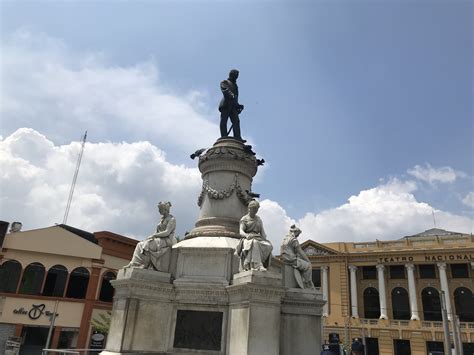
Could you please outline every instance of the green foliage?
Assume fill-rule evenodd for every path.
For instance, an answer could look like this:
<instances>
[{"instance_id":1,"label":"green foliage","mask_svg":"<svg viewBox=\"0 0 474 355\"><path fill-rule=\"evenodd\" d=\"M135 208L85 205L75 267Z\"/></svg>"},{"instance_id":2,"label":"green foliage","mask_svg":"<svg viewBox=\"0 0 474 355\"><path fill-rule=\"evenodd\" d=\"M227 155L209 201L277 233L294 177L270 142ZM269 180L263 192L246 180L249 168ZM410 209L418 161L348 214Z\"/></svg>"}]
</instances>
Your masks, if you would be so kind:
<instances>
[{"instance_id":1,"label":"green foliage","mask_svg":"<svg viewBox=\"0 0 474 355\"><path fill-rule=\"evenodd\" d=\"M91 322L93 331L96 332L103 334L108 334L108 332L110 327L111 319L111 313L112 312L108 311L105 313L101 313L98 318L94 318Z\"/></svg>"}]
</instances>

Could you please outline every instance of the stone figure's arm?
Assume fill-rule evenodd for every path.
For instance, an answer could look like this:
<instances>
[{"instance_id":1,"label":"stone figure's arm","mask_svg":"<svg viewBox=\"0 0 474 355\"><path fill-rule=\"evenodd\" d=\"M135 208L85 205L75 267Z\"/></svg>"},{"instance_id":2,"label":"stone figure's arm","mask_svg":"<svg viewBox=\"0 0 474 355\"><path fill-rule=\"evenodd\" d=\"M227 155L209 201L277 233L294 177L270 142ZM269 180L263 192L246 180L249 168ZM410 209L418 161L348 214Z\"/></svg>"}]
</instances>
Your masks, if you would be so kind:
<instances>
[{"instance_id":1,"label":"stone figure's arm","mask_svg":"<svg viewBox=\"0 0 474 355\"><path fill-rule=\"evenodd\" d=\"M250 234L247 233L245 229L245 224L243 220L240 221L239 233L242 239L243 238L250 239Z\"/></svg>"},{"instance_id":2,"label":"stone figure's arm","mask_svg":"<svg viewBox=\"0 0 474 355\"><path fill-rule=\"evenodd\" d=\"M261 238L265 240L269 240L268 239L264 230L264 228L262 220L260 218L259 216L259 218L261 227Z\"/></svg>"},{"instance_id":3,"label":"stone figure's arm","mask_svg":"<svg viewBox=\"0 0 474 355\"><path fill-rule=\"evenodd\" d=\"M223 94L226 99L233 100L235 99L235 95L234 94L230 89L229 85L226 80L225 80L221 82L220 87Z\"/></svg>"},{"instance_id":4,"label":"stone figure's arm","mask_svg":"<svg viewBox=\"0 0 474 355\"><path fill-rule=\"evenodd\" d=\"M158 238L163 238L167 237L172 233L173 233L176 227L176 221L174 217L168 221L168 222L164 231L158 232L153 235L153 237Z\"/></svg>"},{"instance_id":5,"label":"stone figure's arm","mask_svg":"<svg viewBox=\"0 0 474 355\"><path fill-rule=\"evenodd\" d=\"M303 250L300 245L298 241L296 239L295 241L295 250L297 255L302 259L308 262L310 262L309 258L308 257Z\"/></svg>"}]
</instances>

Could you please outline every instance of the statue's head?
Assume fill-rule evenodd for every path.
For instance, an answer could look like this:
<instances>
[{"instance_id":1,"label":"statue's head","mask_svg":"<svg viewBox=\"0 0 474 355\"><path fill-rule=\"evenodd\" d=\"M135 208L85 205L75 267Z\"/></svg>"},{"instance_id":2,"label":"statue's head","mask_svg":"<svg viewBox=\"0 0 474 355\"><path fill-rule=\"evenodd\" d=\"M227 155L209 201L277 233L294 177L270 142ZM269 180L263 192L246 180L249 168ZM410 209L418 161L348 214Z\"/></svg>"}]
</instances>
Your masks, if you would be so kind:
<instances>
[{"instance_id":1,"label":"statue's head","mask_svg":"<svg viewBox=\"0 0 474 355\"><path fill-rule=\"evenodd\" d=\"M230 80L235 82L237 79L239 75L239 71L237 69L234 69L230 70L229 74L229 78Z\"/></svg>"},{"instance_id":2,"label":"statue's head","mask_svg":"<svg viewBox=\"0 0 474 355\"><path fill-rule=\"evenodd\" d=\"M167 201L163 202L160 201L158 204L158 208L161 215L162 214L169 213L171 205L171 202Z\"/></svg>"},{"instance_id":3,"label":"statue's head","mask_svg":"<svg viewBox=\"0 0 474 355\"><path fill-rule=\"evenodd\" d=\"M293 224L294 225L291 225L290 229L290 233L294 235L297 238L301 233L302 232L301 229L300 229Z\"/></svg>"},{"instance_id":4,"label":"statue's head","mask_svg":"<svg viewBox=\"0 0 474 355\"><path fill-rule=\"evenodd\" d=\"M254 199L253 199L249 202L248 207L248 211L251 216L255 216L260 206L258 201Z\"/></svg>"}]
</instances>

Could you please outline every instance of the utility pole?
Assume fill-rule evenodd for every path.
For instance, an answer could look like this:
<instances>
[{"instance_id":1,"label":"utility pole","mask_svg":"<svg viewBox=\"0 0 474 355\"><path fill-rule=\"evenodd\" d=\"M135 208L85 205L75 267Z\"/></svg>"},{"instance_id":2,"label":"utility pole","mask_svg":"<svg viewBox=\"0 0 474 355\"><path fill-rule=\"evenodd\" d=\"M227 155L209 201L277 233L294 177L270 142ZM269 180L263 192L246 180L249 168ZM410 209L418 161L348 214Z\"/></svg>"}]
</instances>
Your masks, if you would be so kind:
<instances>
[{"instance_id":1,"label":"utility pole","mask_svg":"<svg viewBox=\"0 0 474 355\"><path fill-rule=\"evenodd\" d=\"M463 355L463 350L461 337L459 323L459 318L457 315L453 314L452 320L453 330L453 335L456 353L456 355Z\"/></svg>"},{"instance_id":2,"label":"utility pole","mask_svg":"<svg viewBox=\"0 0 474 355\"><path fill-rule=\"evenodd\" d=\"M441 300L442 316L444 335L444 354L447 355L452 355L450 338L449 323L447 314L446 303L445 294L443 290L441 290Z\"/></svg>"},{"instance_id":3,"label":"utility pole","mask_svg":"<svg viewBox=\"0 0 474 355\"><path fill-rule=\"evenodd\" d=\"M49 348L52 335L54 327L54 325L57 313L57 310L59 302L60 301L56 300L54 311L52 315L50 317L50 325L49 329L46 343L45 348L47 349Z\"/></svg>"}]
</instances>

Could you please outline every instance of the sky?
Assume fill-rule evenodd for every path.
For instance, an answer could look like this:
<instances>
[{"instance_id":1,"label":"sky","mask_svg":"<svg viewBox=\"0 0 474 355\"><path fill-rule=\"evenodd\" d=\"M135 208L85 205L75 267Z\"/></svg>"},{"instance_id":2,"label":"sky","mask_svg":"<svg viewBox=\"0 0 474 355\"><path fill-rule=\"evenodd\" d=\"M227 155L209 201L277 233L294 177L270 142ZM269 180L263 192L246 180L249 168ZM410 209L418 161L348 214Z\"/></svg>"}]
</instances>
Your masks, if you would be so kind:
<instances>
[{"instance_id":1,"label":"sky","mask_svg":"<svg viewBox=\"0 0 474 355\"><path fill-rule=\"evenodd\" d=\"M291 224L297 223L303 231L301 238L322 242L396 239L435 227L472 234L474 215L473 71L473 4L469 1L229 1L1 1L0 114L0 220L21 221L27 230L61 223L80 147L79 138L87 129L88 137L67 224L90 231L107 230L139 239L151 234L159 218L155 203L170 199L180 235L192 229L199 212L196 202L202 183L196 162L188 156L198 148L211 147L219 135L217 106L221 96L218 83L227 77L229 69L239 68L240 102L246 106L240 117L243 135L266 162L254 180L252 190L261 194L260 214L272 242L279 243Z\"/></svg>"}]
</instances>

